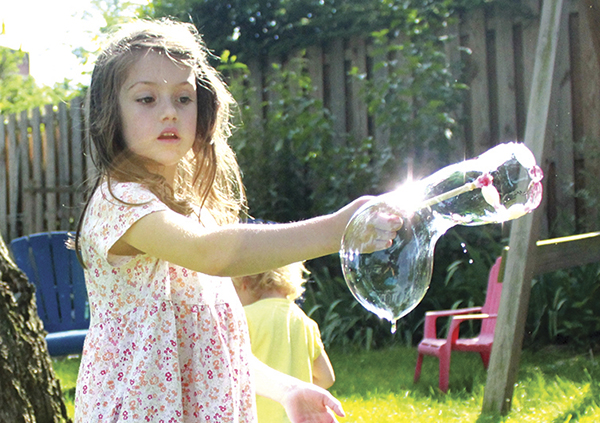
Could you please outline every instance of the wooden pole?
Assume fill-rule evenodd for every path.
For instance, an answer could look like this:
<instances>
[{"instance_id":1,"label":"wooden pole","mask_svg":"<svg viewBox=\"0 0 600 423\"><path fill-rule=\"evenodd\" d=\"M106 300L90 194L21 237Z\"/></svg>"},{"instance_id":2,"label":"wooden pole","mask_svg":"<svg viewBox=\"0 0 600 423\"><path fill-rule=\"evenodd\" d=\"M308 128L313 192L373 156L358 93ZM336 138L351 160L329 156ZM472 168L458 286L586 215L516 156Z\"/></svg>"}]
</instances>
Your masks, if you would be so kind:
<instances>
[{"instance_id":1,"label":"wooden pole","mask_svg":"<svg viewBox=\"0 0 600 423\"><path fill-rule=\"evenodd\" d=\"M510 411L515 381L517 375L530 293L531 282L535 269L536 242L539 238L541 218L541 209L512 222L504 282L505 286L502 293L493 348L490 359L483 402L482 411L505 414ZM542 7L541 21L539 30L524 141L534 154L538 163L543 163L545 134L552 84L555 59L563 0L545 0Z\"/></svg>"}]
</instances>

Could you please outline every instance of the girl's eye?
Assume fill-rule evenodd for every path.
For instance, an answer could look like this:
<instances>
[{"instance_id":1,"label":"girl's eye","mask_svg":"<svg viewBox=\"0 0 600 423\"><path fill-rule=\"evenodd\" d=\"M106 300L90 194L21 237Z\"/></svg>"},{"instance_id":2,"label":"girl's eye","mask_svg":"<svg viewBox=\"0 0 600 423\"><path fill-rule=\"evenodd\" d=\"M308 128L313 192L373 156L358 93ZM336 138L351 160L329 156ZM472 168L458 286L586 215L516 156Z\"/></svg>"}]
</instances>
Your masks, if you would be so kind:
<instances>
[{"instance_id":1,"label":"girl's eye","mask_svg":"<svg viewBox=\"0 0 600 423\"><path fill-rule=\"evenodd\" d=\"M183 104L188 104L192 102L192 98L188 96L182 96L179 98L179 102Z\"/></svg>"},{"instance_id":2,"label":"girl's eye","mask_svg":"<svg viewBox=\"0 0 600 423\"><path fill-rule=\"evenodd\" d=\"M138 99L136 101L143 104L149 104L153 102L154 102L154 98L150 96L146 96Z\"/></svg>"}]
</instances>

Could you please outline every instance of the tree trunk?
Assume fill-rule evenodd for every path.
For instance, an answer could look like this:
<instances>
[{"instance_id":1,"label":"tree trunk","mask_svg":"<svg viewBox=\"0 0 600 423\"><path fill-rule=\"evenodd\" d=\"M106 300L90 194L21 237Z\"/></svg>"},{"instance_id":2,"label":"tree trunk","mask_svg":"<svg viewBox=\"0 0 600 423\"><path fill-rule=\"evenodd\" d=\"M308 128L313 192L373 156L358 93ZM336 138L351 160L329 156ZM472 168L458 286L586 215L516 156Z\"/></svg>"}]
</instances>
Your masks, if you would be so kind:
<instances>
[{"instance_id":1,"label":"tree trunk","mask_svg":"<svg viewBox=\"0 0 600 423\"><path fill-rule=\"evenodd\" d=\"M69 422L59 382L54 373L44 337L43 325L37 313L35 298L35 287L29 283L26 277L14 263L10 257L4 241L0 235L0 423L46 423Z\"/></svg>"}]
</instances>

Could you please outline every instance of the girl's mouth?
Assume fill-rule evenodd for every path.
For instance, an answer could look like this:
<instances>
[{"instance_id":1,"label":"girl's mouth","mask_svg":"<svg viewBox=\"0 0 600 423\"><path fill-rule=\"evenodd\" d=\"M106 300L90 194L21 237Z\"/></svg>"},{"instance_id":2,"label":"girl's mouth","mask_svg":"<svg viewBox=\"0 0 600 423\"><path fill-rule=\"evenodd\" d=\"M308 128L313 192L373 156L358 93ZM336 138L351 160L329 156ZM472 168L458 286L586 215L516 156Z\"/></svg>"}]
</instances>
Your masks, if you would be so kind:
<instances>
[{"instance_id":1,"label":"girl's mouth","mask_svg":"<svg viewBox=\"0 0 600 423\"><path fill-rule=\"evenodd\" d=\"M164 131L166 132L162 132L158 138L160 140L178 140L179 138L177 132L173 131Z\"/></svg>"}]
</instances>

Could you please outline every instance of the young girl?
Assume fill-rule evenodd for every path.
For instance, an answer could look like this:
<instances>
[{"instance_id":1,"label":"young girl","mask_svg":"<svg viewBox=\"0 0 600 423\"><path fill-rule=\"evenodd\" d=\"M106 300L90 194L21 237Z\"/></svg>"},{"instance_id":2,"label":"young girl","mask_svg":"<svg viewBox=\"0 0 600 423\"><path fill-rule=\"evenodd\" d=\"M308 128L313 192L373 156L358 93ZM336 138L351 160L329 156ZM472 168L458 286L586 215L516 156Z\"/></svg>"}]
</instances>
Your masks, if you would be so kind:
<instances>
[{"instance_id":1,"label":"young girl","mask_svg":"<svg viewBox=\"0 0 600 423\"><path fill-rule=\"evenodd\" d=\"M207 52L192 26L168 21L140 21L124 27L101 53L95 65L89 90L89 135L94 147L99 177L80 220L76 246L85 269L92 318L84 348L77 385L74 420L78 423L136 421L169 422L255 422L255 392L282 403L292 421L330 422L343 413L340 404L324 390L268 368L251 355L244 312L229 277L256 273L338 251L343 230L354 211L369 199L364 197L332 214L300 222L277 225L245 225L236 223L245 206L239 170L226 138L229 134L229 106L234 102L215 70L208 65ZM371 247L376 250L390 245L399 222L395 217L384 218Z\"/></svg>"},{"instance_id":2,"label":"young girl","mask_svg":"<svg viewBox=\"0 0 600 423\"><path fill-rule=\"evenodd\" d=\"M300 262L258 274L231 278L243 306L247 319L252 351L256 358L273 368L304 381L313 383L325 389L331 387L335 380L333 368L322 343L319 328L316 322L309 318L295 302L304 292L305 275L309 273L302 263ZM289 422L284 409L277 403L267 398L257 397L258 423L278 423Z\"/></svg>"}]
</instances>

